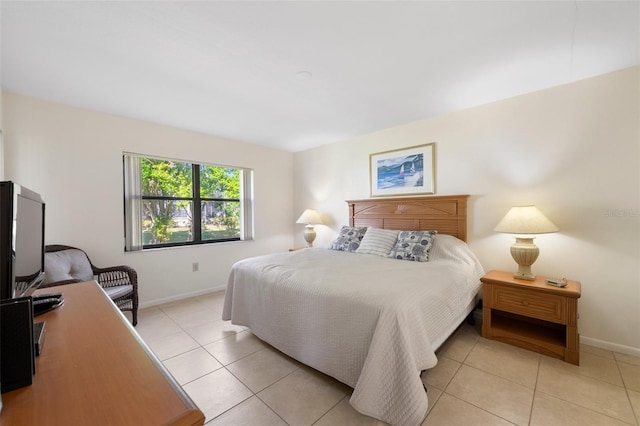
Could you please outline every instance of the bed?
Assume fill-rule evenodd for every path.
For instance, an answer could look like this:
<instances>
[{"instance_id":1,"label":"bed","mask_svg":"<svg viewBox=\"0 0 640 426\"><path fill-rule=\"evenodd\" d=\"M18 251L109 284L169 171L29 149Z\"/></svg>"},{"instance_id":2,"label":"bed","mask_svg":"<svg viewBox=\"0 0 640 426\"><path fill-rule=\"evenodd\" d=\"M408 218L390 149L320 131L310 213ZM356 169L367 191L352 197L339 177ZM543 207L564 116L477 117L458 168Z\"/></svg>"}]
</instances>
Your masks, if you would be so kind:
<instances>
[{"instance_id":1,"label":"bed","mask_svg":"<svg viewBox=\"0 0 640 426\"><path fill-rule=\"evenodd\" d=\"M348 201L351 227L365 227L385 230L438 231L429 252L429 262L414 262L355 252L316 248L266 255L239 261L231 268L222 318L250 328L255 335L291 357L354 388L350 403L359 412L394 425L419 425L427 414L428 400L420 378L421 371L434 367L437 362L435 351L473 310L481 288L480 278L485 272L464 241L466 237L467 195Z\"/></svg>"}]
</instances>

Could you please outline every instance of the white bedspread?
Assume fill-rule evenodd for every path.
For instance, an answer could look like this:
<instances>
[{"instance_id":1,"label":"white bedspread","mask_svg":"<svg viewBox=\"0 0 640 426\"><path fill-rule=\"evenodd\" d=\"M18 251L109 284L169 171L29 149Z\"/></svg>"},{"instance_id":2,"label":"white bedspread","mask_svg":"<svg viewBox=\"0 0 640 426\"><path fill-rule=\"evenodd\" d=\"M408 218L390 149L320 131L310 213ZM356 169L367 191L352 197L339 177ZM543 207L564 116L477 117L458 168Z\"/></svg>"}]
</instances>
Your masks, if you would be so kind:
<instances>
[{"instance_id":1,"label":"white bedspread","mask_svg":"<svg viewBox=\"0 0 640 426\"><path fill-rule=\"evenodd\" d=\"M480 288L479 278L485 273L474 255L464 246L445 250L434 246L430 262L412 262L367 255L317 248L250 258L237 262L231 270L224 306L223 319L249 327L255 335L292 357L354 388L350 403L360 412L394 425L419 425L426 415L428 401L419 375L421 371L435 366L437 361L434 351L452 333L469 311Z\"/></svg>"}]
</instances>

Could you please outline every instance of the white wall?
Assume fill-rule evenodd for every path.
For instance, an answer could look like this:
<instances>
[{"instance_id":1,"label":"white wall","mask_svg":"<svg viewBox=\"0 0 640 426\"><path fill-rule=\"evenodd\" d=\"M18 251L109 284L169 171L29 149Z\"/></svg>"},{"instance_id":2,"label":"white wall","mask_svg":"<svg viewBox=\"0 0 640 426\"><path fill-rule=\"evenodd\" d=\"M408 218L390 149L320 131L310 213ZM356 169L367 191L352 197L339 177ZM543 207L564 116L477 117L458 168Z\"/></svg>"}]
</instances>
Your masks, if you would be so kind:
<instances>
[{"instance_id":1,"label":"white wall","mask_svg":"<svg viewBox=\"0 0 640 426\"><path fill-rule=\"evenodd\" d=\"M439 117L421 120L294 155L294 212L302 212L304 208L315 208L325 217L327 226L318 226L316 245L327 245L341 225L348 224L348 210L345 200L369 198L369 154L436 141L436 194L470 194L469 242L486 269L515 270L516 266L509 253L513 237L492 231L494 227L512 205L533 203L561 229L559 233L539 236L536 241L542 252L533 269L536 274L580 280L582 284L582 297L579 301L579 330L585 342L629 353L640 354L640 171L640 133L639 126L640 70L635 67L629 69ZM302 227L298 227L295 234L296 245L303 245Z\"/></svg>"},{"instance_id":2,"label":"white wall","mask_svg":"<svg viewBox=\"0 0 640 426\"><path fill-rule=\"evenodd\" d=\"M86 249L97 265L129 264L139 270L141 303L149 304L223 287L231 264L238 259L304 244L301 226L292 223L305 208L316 208L327 222L318 228L317 245L327 245L339 227L348 222L346 199L369 198L368 154L436 141L436 190L438 194L471 194L469 241L486 269L516 269L508 250L513 238L492 231L511 205L533 202L562 229L559 233L540 236L536 241L542 252L533 272L582 281L579 328L585 342L640 355L640 184L640 68L633 68L435 118L426 119L323 147L294 154L24 97L5 92L2 97L5 177L42 193L47 201L46 242L76 245ZM254 168L256 241L131 253L123 253L122 151ZM192 262L200 262L200 272L191 272Z\"/></svg>"},{"instance_id":3,"label":"white wall","mask_svg":"<svg viewBox=\"0 0 640 426\"><path fill-rule=\"evenodd\" d=\"M5 133L5 177L42 194L46 202L46 244L66 244L83 248L97 266L129 264L139 273L139 293L142 306L209 291L214 288L224 288L231 265L241 258L277 251L286 251L293 243L293 197L292 170L293 154L239 142L61 105L5 92L3 97ZM217 164L252 168L254 172L255 214L255 241L223 243L192 247L169 248L138 253L124 253L122 151ZM199 272L192 272L193 262L199 262Z\"/></svg>"}]
</instances>

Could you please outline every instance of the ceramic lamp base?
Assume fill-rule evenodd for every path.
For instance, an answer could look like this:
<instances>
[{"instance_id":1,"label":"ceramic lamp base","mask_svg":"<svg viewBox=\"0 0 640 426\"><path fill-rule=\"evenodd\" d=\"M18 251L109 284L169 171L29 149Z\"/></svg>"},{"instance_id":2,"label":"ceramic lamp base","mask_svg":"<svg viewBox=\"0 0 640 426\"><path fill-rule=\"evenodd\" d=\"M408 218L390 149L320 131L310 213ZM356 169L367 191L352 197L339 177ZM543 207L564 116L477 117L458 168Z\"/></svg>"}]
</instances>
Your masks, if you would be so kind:
<instances>
[{"instance_id":1,"label":"ceramic lamp base","mask_svg":"<svg viewBox=\"0 0 640 426\"><path fill-rule=\"evenodd\" d=\"M516 242L510 247L511 255L518 265L518 271L514 274L514 278L533 281L535 277L531 270L531 266L537 259L539 255L539 249L533 242L533 238L528 238L516 237Z\"/></svg>"},{"instance_id":2,"label":"ceramic lamp base","mask_svg":"<svg viewBox=\"0 0 640 426\"><path fill-rule=\"evenodd\" d=\"M316 233L313 225L306 225L305 227L304 234L304 238L307 244L307 248L313 247L313 241L314 241L316 237Z\"/></svg>"}]
</instances>

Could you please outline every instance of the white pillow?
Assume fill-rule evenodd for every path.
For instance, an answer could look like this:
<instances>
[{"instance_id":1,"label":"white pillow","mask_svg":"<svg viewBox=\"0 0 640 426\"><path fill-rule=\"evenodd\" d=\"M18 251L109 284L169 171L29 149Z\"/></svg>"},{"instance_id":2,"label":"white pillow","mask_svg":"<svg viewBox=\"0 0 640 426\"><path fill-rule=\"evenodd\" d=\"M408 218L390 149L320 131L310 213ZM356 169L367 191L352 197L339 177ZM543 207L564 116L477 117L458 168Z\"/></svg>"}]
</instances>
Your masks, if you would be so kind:
<instances>
[{"instance_id":1,"label":"white pillow","mask_svg":"<svg viewBox=\"0 0 640 426\"><path fill-rule=\"evenodd\" d=\"M485 273L484 269L475 255L464 241L450 235L438 234L433 243L430 253L430 262L441 261L452 261L458 264L471 265L473 269L475 277L479 280Z\"/></svg>"},{"instance_id":2,"label":"white pillow","mask_svg":"<svg viewBox=\"0 0 640 426\"><path fill-rule=\"evenodd\" d=\"M361 242L359 247L356 251L356 253L372 254L387 257L396 243L397 237L399 231L391 230L387 230L376 228L368 228Z\"/></svg>"},{"instance_id":3,"label":"white pillow","mask_svg":"<svg viewBox=\"0 0 640 426\"><path fill-rule=\"evenodd\" d=\"M456 260L467 257L473 254L465 242L451 235L438 234L434 241L430 251L430 260Z\"/></svg>"}]
</instances>

